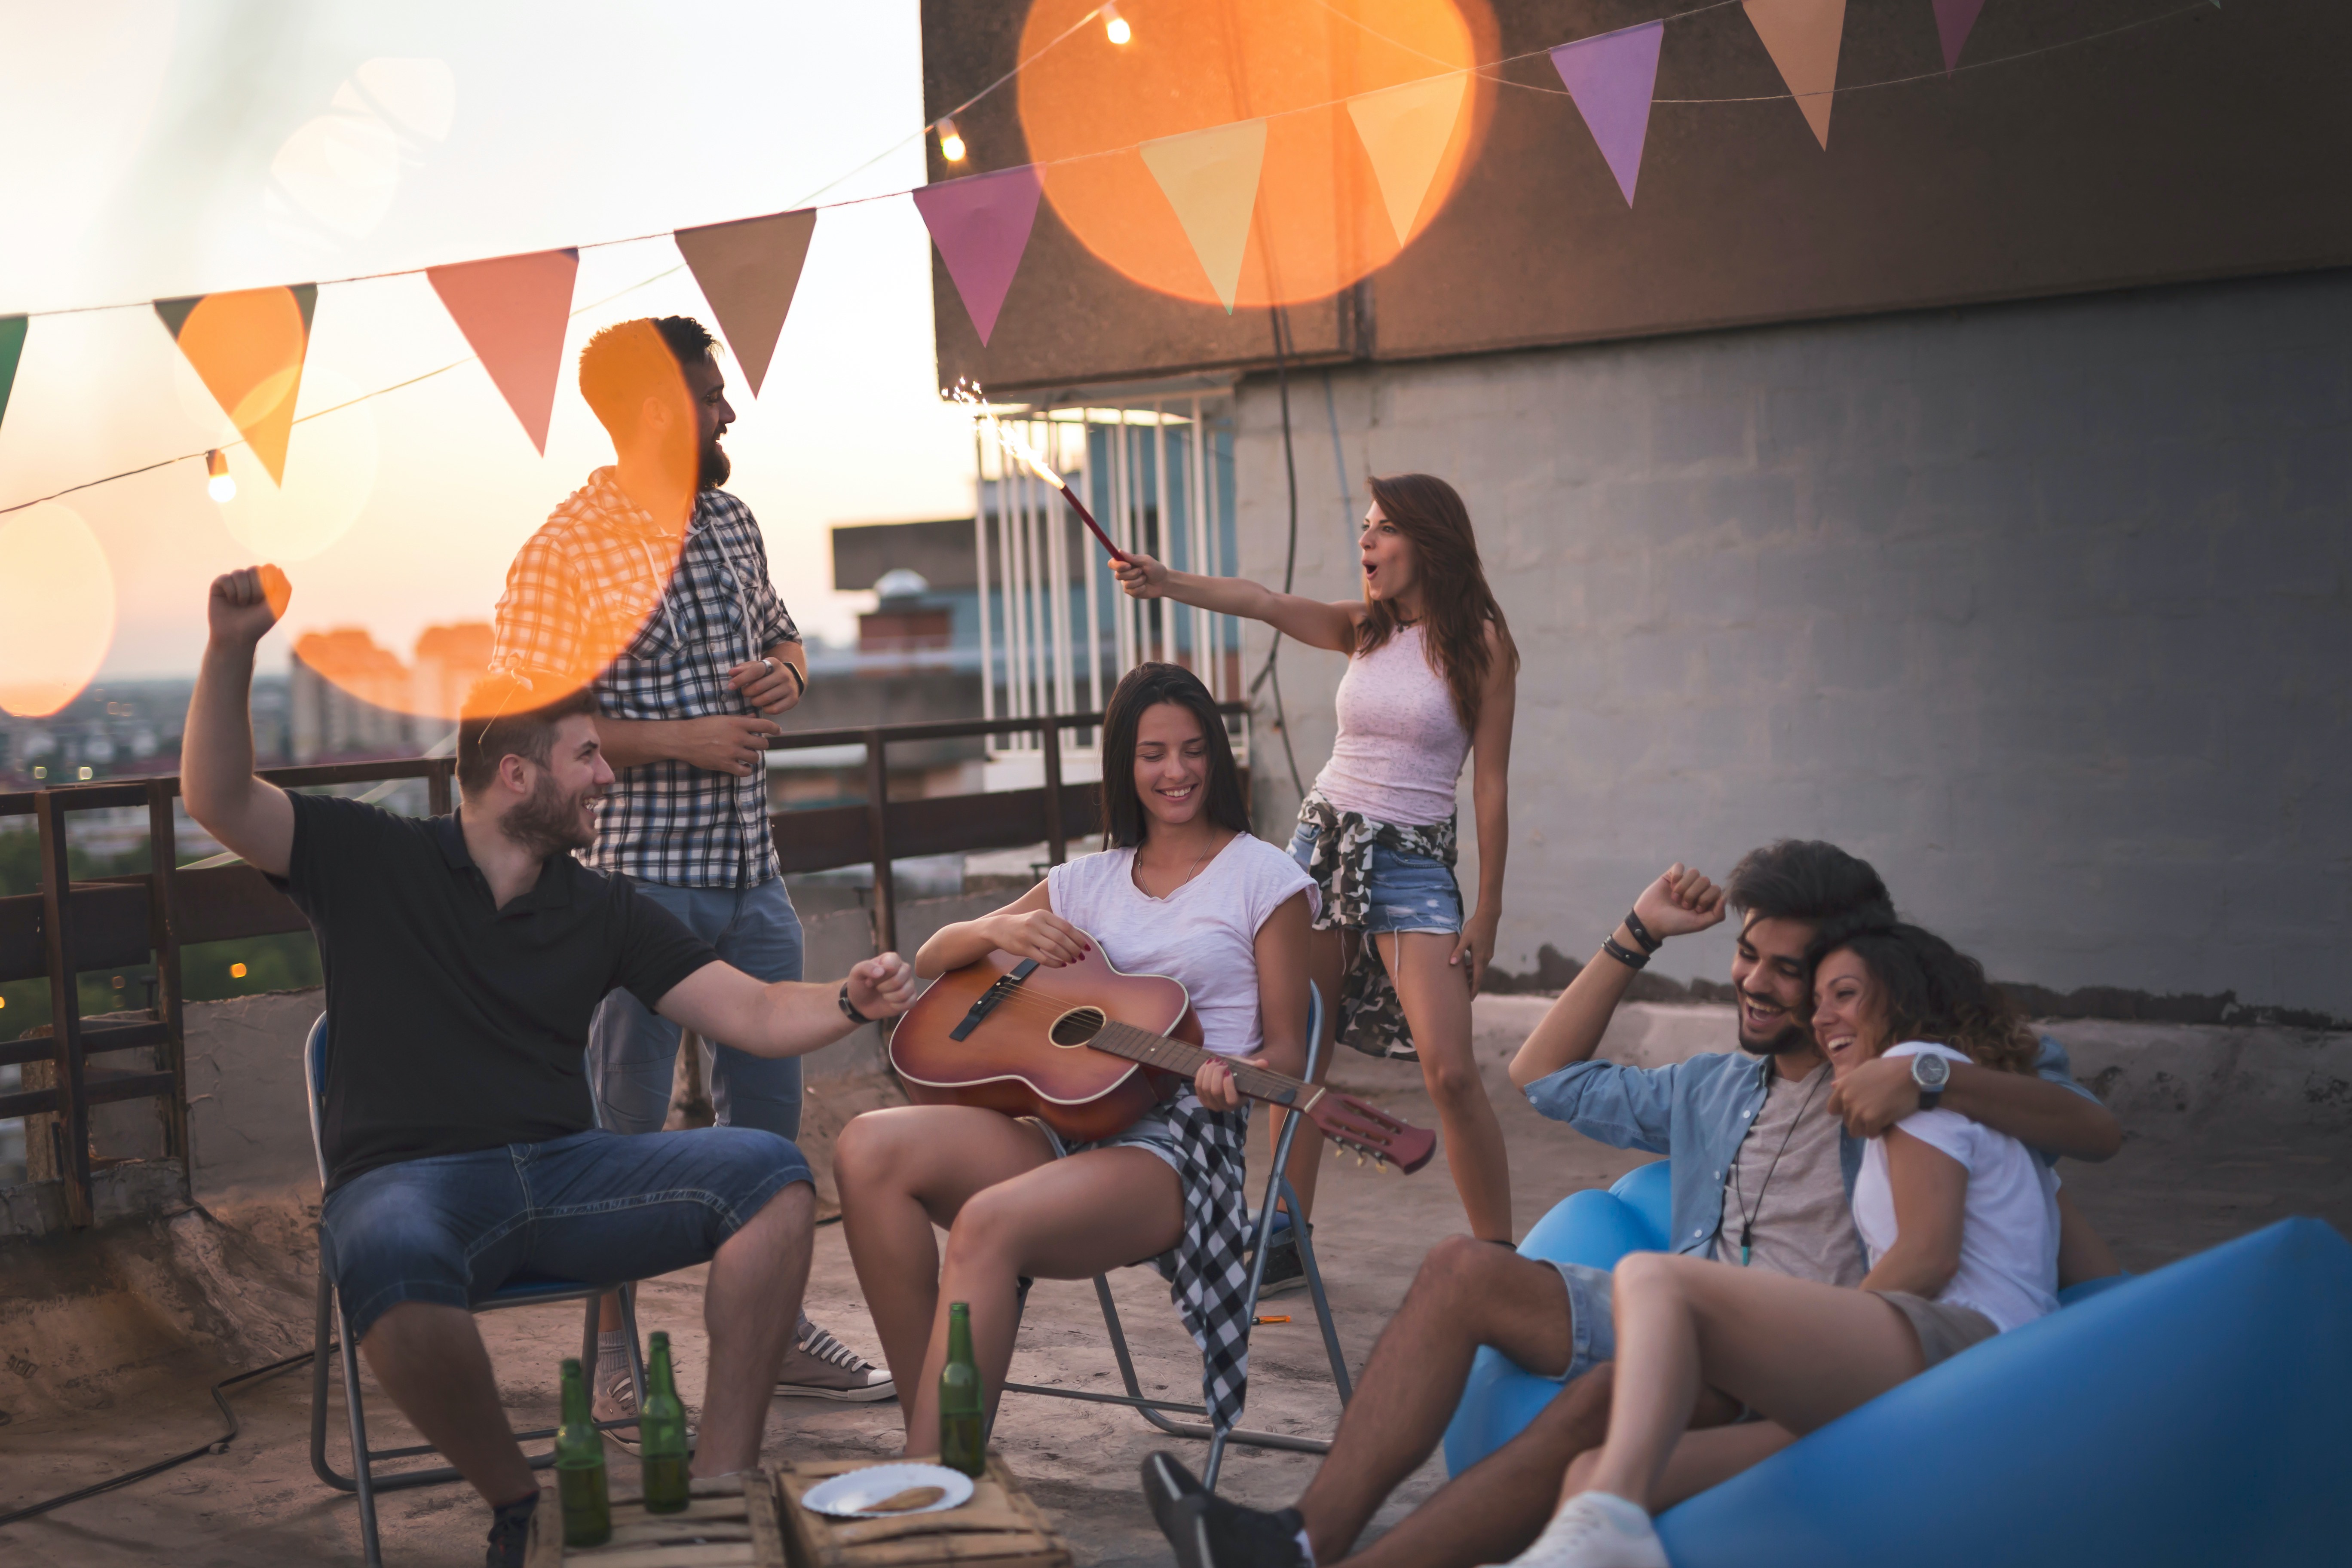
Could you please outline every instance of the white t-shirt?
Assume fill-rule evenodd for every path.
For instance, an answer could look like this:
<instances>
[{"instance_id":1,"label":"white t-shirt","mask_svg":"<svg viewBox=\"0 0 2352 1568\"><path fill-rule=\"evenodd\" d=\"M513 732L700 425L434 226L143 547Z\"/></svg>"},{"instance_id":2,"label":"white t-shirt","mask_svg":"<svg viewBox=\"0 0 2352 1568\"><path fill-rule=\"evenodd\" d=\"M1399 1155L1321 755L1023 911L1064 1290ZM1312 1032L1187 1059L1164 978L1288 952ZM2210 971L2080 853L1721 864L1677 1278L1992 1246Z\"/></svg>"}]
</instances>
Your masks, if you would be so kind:
<instances>
[{"instance_id":1,"label":"white t-shirt","mask_svg":"<svg viewBox=\"0 0 2352 1568\"><path fill-rule=\"evenodd\" d=\"M1053 867L1046 879L1052 911L1094 936L1110 964L1123 973L1167 974L1185 985L1209 1051L1238 1058L1258 1050L1262 1037L1254 938L1276 908L1302 890L1308 893L1310 917L1320 902L1313 882L1287 853L1246 833L1235 837L1191 879L1162 900L1145 894L1133 881L1134 849L1119 847Z\"/></svg>"},{"instance_id":2,"label":"white t-shirt","mask_svg":"<svg viewBox=\"0 0 2352 1568\"><path fill-rule=\"evenodd\" d=\"M2058 1178L2020 1142L1952 1111L1940 1109L1912 1113L1895 1125L1961 1163L1968 1174L1958 1271L1936 1299L1944 1303L1976 1310L2004 1332L2055 1310L2059 1221L2055 1200ZM1867 1143L1853 1196L1853 1214L1874 1267L1896 1240L1897 1229L1883 1138ZM1906 1041L1884 1053L1892 1058L1933 1053L1966 1065L1966 1054L1940 1044Z\"/></svg>"}]
</instances>

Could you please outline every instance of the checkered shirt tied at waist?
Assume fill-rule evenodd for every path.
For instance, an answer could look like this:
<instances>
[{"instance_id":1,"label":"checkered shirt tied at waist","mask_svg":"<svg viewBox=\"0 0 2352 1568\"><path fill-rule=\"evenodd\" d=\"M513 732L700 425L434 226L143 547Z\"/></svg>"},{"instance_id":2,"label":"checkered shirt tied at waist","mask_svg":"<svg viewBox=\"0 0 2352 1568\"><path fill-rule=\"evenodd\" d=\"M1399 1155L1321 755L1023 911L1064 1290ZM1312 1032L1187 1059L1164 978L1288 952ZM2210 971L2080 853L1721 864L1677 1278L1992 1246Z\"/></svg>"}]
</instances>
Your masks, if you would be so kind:
<instances>
[{"instance_id":1,"label":"checkered shirt tied at waist","mask_svg":"<svg viewBox=\"0 0 2352 1568\"><path fill-rule=\"evenodd\" d=\"M728 669L801 634L773 589L760 529L741 500L718 489L701 491L682 542L662 532L620 488L615 468L603 468L555 510L516 556L497 609L493 668L531 677L551 671L567 684L593 679L604 714L624 720L673 720L757 712L726 680ZM582 858L597 868L683 888L749 887L779 875L770 834L765 773L741 778L661 760L623 772L599 808L597 841Z\"/></svg>"}]
</instances>

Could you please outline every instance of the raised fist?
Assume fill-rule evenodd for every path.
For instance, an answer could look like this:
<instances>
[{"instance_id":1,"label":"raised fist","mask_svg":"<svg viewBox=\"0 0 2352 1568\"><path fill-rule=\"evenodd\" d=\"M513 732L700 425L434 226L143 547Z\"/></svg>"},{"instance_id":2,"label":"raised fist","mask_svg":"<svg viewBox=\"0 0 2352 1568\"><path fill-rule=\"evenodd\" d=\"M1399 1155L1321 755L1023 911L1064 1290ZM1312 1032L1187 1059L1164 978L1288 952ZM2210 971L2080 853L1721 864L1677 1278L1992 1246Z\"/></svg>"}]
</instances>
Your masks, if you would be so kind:
<instances>
[{"instance_id":1,"label":"raised fist","mask_svg":"<svg viewBox=\"0 0 2352 1568\"><path fill-rule=\"evenodd\" d=\"M273 564L263 564L225 574L212 582L207 604L210 636L217 642L251 647L273 627L290 601L291 584L281 570Z\"/></svg>"}]
</instances>

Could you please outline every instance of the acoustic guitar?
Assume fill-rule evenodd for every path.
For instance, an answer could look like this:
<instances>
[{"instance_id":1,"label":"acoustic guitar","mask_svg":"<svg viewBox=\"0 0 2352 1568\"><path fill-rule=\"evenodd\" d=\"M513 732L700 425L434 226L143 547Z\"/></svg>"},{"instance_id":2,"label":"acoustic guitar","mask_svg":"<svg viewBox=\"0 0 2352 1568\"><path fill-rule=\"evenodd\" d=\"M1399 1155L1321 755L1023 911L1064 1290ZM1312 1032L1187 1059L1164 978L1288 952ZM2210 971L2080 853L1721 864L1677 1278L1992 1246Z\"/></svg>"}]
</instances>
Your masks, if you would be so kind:
<instances>
[{"instance_id":1,"label":"acoustic guitar","mask_svg":"<svg viewBox=\"0 0 2352 1568\"><path fill-rule=\"evenodd\" d=\"M970 1105L1041 1120L1068 1142L1089 1142L1116 1134L1137 1121L1211 1059L1227 1062L1241 1094L1305 1114L1333 1142L1409 1173L1420 1170L1433 1156L1436 1138L1360 1100L1267 1068L1208 1053L1185 986L1167 975L1121 973L1093 942L1085 959L1056 970L999 951L938 979L897 1024L887 1046L892 1065L916 1103Z\"/></svg>"}]
</instances>

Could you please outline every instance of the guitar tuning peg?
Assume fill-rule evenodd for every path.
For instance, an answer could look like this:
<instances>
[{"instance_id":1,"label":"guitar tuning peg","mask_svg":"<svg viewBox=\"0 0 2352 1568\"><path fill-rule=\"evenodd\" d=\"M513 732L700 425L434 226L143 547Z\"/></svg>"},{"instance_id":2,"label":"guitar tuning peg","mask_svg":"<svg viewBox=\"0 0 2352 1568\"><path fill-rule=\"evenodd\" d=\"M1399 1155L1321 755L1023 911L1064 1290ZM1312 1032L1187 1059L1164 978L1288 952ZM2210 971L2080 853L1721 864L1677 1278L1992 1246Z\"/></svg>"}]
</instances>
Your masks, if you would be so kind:
<instances>
[{"instance_id":1,"label":"guitar tuning peg","mask_svg":"<svg viewBox=\"0 0 2352 1568\"><path fill-rule=\"evenodd\" d=\"M1366 1157L1362 1152L1359 1151L1357 1154L1356 1163L1360 1169L1365 1163Z\"/></svg>"}]
</instances>

